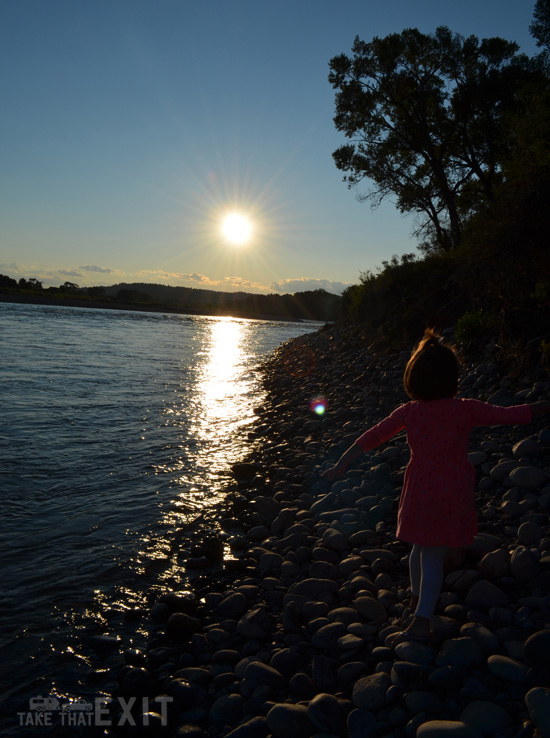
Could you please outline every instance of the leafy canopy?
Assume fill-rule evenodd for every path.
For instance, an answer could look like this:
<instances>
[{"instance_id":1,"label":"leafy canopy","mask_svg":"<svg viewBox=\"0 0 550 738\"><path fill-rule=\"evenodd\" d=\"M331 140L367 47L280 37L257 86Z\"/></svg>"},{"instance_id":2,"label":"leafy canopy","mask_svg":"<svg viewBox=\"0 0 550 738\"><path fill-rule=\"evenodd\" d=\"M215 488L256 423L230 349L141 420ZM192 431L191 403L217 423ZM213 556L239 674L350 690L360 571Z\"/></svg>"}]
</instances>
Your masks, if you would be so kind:
<instances>
[{"instance_id":1,"label":"leafy canopy","mask_svg":"<svg viewBox=\"0 0 550 738\"><path fill-rule=\"evenodd\" d=\"M425 251L450 250L460 245L464 220L479 201L491 201L499 178L500 161L507 144L503 132L504 115L514 106L515 93L528 73L528 58L518 54L518 44L498 38L480 40L474 36L464 38L442 26L432 36L410 28L367 43L356 37L350 57L342 54L331 59L329 80L336 92L335 126L351 141L336 150L333 155L337 167L346 173L344 179L351 188L368 179L373 185L360 199L369 199L375 207L386 197L393 196L401 213L414 213L417 217L415 235L421 237Z\"/></svg>"}]
</instances>

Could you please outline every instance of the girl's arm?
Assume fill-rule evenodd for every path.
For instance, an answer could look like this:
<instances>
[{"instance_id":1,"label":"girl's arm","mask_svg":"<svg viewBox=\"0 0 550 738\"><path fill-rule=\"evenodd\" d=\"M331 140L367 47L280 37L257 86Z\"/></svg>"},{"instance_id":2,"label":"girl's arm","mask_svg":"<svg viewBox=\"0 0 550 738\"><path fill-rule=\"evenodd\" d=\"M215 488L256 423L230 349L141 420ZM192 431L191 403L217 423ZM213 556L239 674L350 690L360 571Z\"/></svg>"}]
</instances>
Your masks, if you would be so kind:
<instances>
[{"instance_id":1,"label":"girl's arm","mask_svg":"<svg viewBox=\"0 0 550 738\"><path fill-rule=\"evenodd\" d=\"M331 481L343 474L349 463L362 453L378 446L392 437L398 432L405 428L404 417L405 408L409 405L405 405L399 407L390 415L383 420L377 425L371 428L356 440L340 458L334 466L324 472L322 476Z\"/></svg>"},{"instance_id":2,"label":"girl's arm","mask_svg":"<svg viewBox=\"0 0 550 738\"><path fill-rule=\"evenodd\" d=\"M344 472L349 464L363 452L361 448L354 442L342 455L335 465L322 473L322 477L324 477L331 481L341 476Z\"/></svg>"},{"instance_id":3,"label":"girl's arm","mask_svg":"<svg viewBox=\"0 0 550 738\"><path fill-rule=\"evenodd\" d=\"M530 406L532 414L532 418L542 414L550 412L550 401L540 401L535 403L531 403Z\"/></svg>"}]
</instances>

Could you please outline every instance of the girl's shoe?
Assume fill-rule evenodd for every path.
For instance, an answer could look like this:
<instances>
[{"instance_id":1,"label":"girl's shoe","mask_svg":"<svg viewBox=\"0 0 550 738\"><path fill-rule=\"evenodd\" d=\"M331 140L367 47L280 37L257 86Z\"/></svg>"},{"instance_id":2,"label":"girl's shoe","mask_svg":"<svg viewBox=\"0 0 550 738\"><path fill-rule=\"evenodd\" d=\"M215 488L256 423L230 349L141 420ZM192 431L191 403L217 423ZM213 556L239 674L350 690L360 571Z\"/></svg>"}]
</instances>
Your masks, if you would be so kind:
<instances>
[{"instance_id":1,"label":"girl's shoe","mask_svg":"<svg viewBox=\"0 0 550 738\"><path fill-rule=\"evenodd\" d=\"M402 631L396 634L395 638L391 638L391 642L388 644L393 648L401 643L408 642L418 642L423 643L430 644L434 642L434 635L432 631L427 635L425 636L409 632L410 631Z\"/></svg>"}]
</instances>

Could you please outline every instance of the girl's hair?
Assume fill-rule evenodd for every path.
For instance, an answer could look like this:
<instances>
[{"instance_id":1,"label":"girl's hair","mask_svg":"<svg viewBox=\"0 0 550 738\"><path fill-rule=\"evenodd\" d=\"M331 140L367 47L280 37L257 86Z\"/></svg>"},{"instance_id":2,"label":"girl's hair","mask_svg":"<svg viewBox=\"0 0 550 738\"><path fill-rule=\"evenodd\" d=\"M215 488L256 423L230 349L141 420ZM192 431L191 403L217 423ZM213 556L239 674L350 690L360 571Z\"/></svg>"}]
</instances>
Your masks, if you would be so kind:
<instances>
[{"instance_id":1,"label":"girl's hair","mask_svg":"<svg viewBox=\"0 0 550 738\"><path fill-rule=\"evenodd\" d=\"M404 384L406 392L412 399L426 401L454 397L458 389L459 361L454 351L442 343L438 335L431 329L427 329L423 338L414 350L407 364L404 375Z\"/></svg>"}]
</instances>

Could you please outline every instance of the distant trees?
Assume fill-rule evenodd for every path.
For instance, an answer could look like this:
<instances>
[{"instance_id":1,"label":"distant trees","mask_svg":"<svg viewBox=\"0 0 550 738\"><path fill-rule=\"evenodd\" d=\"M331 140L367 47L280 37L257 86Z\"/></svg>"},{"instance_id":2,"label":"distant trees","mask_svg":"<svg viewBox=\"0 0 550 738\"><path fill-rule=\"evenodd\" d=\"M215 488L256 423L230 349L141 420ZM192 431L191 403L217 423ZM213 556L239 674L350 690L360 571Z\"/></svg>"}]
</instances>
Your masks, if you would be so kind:
<instances>
[{"instance_id":1,"label":"distant trees","mask_svg":"<svg viewBox=\"0 0 550 738\"><path fill-rule=\"evenodd\" d=\"M321 289L291 294L254 294L242 292L232 293L201 289L142 283L123 283L106 287L101 286L82 288L71 282L66 282L58 287L49 287L44 290L41 282L33 278L16 280L0 274L0 289L44 292L43 296L58 300L78 298L84 306L92 299L100 299L115 308L116 303L142 305L144 309L187 311L194 314L230 314L246 317L260 317L278 319L306 319L322 321L336 320L341 302L341 297Z\"/></svg>"},{"instance_id":2,"label":"distant trees","mask_svg":"<svg viewBox=\"0 0 550 738\"><path fill-rule=\"evenodd\" d=\"M501 177L501 163L509 144L506 130L507 116L514 110L518 92L527 81L538 78L527 57L518 54L518 45L498 38L480 40L474 36L464 38L440 26L432 36L411 28L366 43L356 37L351 58L342 54L331 59L329 80L337 91L335 125L351 142L332 153L337 167L346 173L344 179L351 187L370 179L372 187L361 199L370 199L375 207L387 196L393 196L399 211L417 215L416 234L424 251L449 251L461 245L464 222L479 204L493 201L495 188ZM538 0L546 8L550 0Z\"/></svg>"},{"instance_id":3,"label":"distant trees","mask_svg":"<svg viewBox=\"0 0 550 738\"><path fill-rule=\"evenodd\" d=\"M14 279L6 275L0 274L0 288L17 288L17 281Z\"/></svg>"},{"instance_id":4,"label":"distant trees","mask_svg":"<svg viewBox=\"0 0 550 738\"><path fill-rule=\"evenodd\" d=\"M78 284L69 281L65 281L60 287L60 290L66 292L75 292L79 290L80 288Z\"/></svg>"},{"instance_id":5,"label":"distant trees","mask_svg":"<svg viewBox=\"0 0 550 738\"><path fill-rule=\"evenodd\" d=\"M151 299L151 295L140 290L134 289L119 289L116 296L117 300L124 302L150 302L152 298Z\"/></svg>"}]
</instances>

